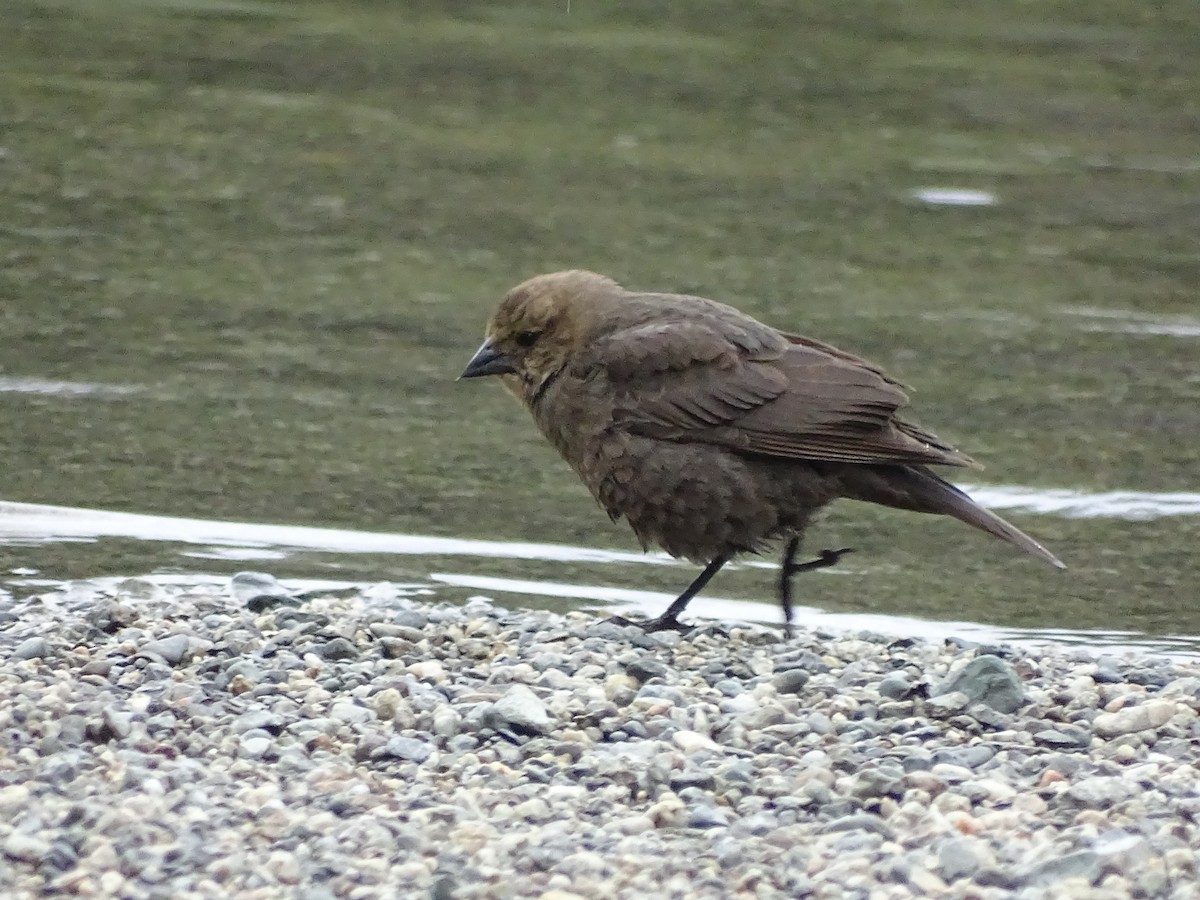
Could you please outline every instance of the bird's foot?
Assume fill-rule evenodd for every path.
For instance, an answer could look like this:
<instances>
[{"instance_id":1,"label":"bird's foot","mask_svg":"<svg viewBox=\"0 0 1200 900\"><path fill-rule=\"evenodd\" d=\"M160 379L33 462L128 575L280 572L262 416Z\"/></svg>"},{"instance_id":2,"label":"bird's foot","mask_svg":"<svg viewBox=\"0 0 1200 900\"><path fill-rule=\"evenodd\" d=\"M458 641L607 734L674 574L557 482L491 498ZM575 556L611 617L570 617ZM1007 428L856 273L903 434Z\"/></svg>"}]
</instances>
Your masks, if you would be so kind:
<instances>
[{"instance_id":1,"label":"bird's foot","mask_svg":"<svg viewBox=\"0 0 1200 900\"><path fill-rule=\"evenodd\" d=\"M664 615L650 620L635 620L615 615L603 620L603 623L613 624L623 627L636 627L647 633L653 633L663 631L674 631L680 634L686 634L694 630L696 626L687 625L679 621L676 617Z\"/></svg>"},{"instance_id":2,"label":"bird's foot","mask_svg":"<svg viewBox=\"0 0 1200 900\"><path fill-rule=\"evenodd\" d=\"M843 555L854 552L854 548L842 548L835 550L826 549L819 552L818 558L802 563L789 563L784 567L783 578L789 578L795 574L830 567L838 563Z\"/></svg>"},{"instance_id":3,"label":"bird's foot","mask_svg":"<svg viewBox=\"0 0 1200 900\"><path fill-rule=\"evenodd\" d=\"M793 609L791 579L795 574L833 566L846 554L853 552L853 548L843 548L836 550L822 550L817 558L803 563L794 563L793 558L799 547L799 537L793 537L787 545L781 565L779 584L779 593L780 603L784 616L784 624L785 638L790 640L794 633L792 624L793 616Z\"/></svg>"}]
</instances>

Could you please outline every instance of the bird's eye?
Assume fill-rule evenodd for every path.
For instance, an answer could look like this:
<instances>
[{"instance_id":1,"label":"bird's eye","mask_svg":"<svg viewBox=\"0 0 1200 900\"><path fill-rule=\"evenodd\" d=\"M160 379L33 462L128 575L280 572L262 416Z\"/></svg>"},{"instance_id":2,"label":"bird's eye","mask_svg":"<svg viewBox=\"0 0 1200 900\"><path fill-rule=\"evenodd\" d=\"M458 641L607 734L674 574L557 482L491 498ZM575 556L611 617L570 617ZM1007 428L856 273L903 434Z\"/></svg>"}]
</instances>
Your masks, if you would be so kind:
<instances>
[{"instance_id":1,"label":"bird's eye","mask_svg":"<svg viewBox=\"0 0 1200 900\"><path fill-rule=\"evenodd\" d=\"M517 334L516 339L517 344L524 348L531 347L537 340L540 335L538 331L523 331Z\"/></svg>"}]
</instances>

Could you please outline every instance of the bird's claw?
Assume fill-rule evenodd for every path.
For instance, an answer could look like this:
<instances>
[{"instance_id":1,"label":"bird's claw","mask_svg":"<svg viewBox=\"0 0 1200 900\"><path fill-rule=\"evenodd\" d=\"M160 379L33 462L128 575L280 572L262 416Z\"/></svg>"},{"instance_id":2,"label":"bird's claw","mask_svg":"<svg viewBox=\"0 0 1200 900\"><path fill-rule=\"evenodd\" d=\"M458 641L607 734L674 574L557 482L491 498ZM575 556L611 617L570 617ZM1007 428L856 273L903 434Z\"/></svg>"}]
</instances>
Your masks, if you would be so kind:
<instances>
[{"instance_id":1,"label":"bird's claw","mask_svg":"<svg viewBox=\"0 0 1200 900\"><path fill-rule=\"evenodd\" d=\"M614 615L603 620L603 623L613 624L623 627L635 627L646 633L653 633L663 631L674 631L680 634L686 634L694 630L696 626L684 624L674 617L661 616L657 618L643 621L634 620L621 616Z\"/></svg>"},{"instance_id":2,"label":"bird's claw","mask_svg":"<svg viewBox=\"0 0 1200 900\"><path fill-rule=\"evenodd\" d=\"M789 564L785 571L785 577L789 577L795 574L833 566L839 562L843 555L854 552L854 548L842 548L835 550L826 549L819 552L818 558L802 563L795 563Z\"/></svg>"}]
</instances>

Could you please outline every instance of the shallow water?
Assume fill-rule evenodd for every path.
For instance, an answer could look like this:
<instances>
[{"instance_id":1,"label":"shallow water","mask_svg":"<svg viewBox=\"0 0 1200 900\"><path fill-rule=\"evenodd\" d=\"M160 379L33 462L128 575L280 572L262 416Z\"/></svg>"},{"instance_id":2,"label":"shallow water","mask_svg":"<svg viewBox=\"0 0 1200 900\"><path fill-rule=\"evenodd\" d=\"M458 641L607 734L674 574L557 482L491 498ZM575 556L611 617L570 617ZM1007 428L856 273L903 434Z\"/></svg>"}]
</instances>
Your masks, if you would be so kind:
<instances>
[{"instance_id":1,"label":"shallow water","mask_svg":"<svg viewBox=\"0 0 1200 900\"><path fill-rule=\"evenodd\" d=\"M151 548L160 568L191 569L186 573L149 575L154 583L228 585L229 577L204 570L195 560L267 563L270 571L313 572L311 576L287 578L285 587L296 593L370 588L373 573L383 578L387 570L375 561L390 556L412 556L419 581L389 586L407 594L447 597L446 587L477 591L511 604L548 606L563 611L582 608L655 616L671 602L675 594L598 583L586 584L552 580L572 572L574 564L600 564L609 581L629 583L637 580L636 567L644 565L679 566L663 553L643 554L552 544L511 543L262 524L211 521L0 502L0 545L34 548L29 555L36 560L39 547L124 537ZM895 636L1014 643L1032 647L1048 643L1069 643L1089 652L1147 651L1171 656L1200 656L1200 634L1152 635L1106 629L1011 629L964 621L933 621L900 615L833 612L810 605L795 609L797 626L834 633L867 630ZM1169 497L1156 505L1154 495L1141 495L1135 504L1073 494L1066 504L1059 491L1047 496L1029 489L996 487L975 491L977 498L987 496L997 509L1005 499L1011 507L1037 508L1050 515L1144 517L1178 515L1180 497ZM777 625L782 617L776 604L703 595L692 602L688 615L729 623L740 621ZM455 558L471 560L483 571L491 559L517 560L534 579L431 570L436 563ZM26 566L0 580L5 593L16 597L60 587L61 581L44 578L38 568ZM367 554L372 561L345 561L345 566L362 577L358 581L313 577L336 557ZM862 567L844 566L816 573L823 578L854 575ZM778 568L773 564L751 561L730 564L729 568ZM1200 495L1190 495L1194 515L1200 507ZM115 585L125 579L112 577L94 582ZM313 551L326 562L314 566Z\"/></svg>"},{"instance_id":2,"label":"shallow water","mask_svg":"<svg viewBox=\"0 0 1200 900\"><path fill-rule=\"evenodd\" d=\"M439 4L46 2L11 0L0 16L0 498L70 511L8 509L0 570L50 580L146 574L223 577L249 567L293 578L419 584L453 601L488 583L515 602L565 607L617 598L650 609L680 590L694 570L639 550L625 527L612 524L496 385L454 383L503 290L536 271L586 265L640 288L699 292L872 359L914 388L911 417L988 465L961 478L1069 564L1055 573L958 524L846 503L834 505L808 536L808 548L855 547L841 566L796 584L814 622L838 615L936 634L967 621L1005 632L1170 646L1200 632L1200 376L1197 365L1200 204L1200 73L1190 0L1140 7L1026 7L1016 28L1007 9L919 0L897 8L707 1L646 10L638 5L574 4L570 10L497 0ZM744 560L713 582L714 615L774 620L771 558ZM134 520L80 510L130 510L164 517Z\"/></svg>"},{"instance_id":3,"label":"shallow water","mask_svg":"<svg viewBox=\"0 0 1200 900\"><path fill-rule=\"evenodd\" d=\"M1128 310L1109 310L1080 308L1063 310L1065 315L1077 317L1081 330L1122 334L1167 336L1181 338L1200 338L1200 319L1183 316L1154 316Z\"/></svg>"},{"instance_id":4,"label":"shallow water","mask_svg":"<svg viewBox=\"0 0 1200 900\"><path fill-rule=\"evenodd\" d=\"M35 377L8 377L0 376L0 393L18 393L68 397L103 396L119 397L138 393L144 390L144 386L93 383L43 379Z\"/></svg>"}]
</instances>

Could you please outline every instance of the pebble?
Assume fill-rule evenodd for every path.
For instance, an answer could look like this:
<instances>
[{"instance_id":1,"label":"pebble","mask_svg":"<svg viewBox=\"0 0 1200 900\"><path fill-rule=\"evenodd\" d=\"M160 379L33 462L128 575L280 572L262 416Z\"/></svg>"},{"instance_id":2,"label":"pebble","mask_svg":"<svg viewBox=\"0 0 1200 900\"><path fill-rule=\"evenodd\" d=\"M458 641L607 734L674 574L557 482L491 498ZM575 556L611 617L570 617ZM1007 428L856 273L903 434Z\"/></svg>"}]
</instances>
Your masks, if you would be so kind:
<instances>
[{"instance_id":1,"label":"pebble","mask_svg":"<svg viewBox=\"0 0 1200 900\"><path fill-rule=\"evenodd\" d=\"M982 842L975 838L962 837L944 841L939 847L937 853L937 869L942 878L949 882L974 875L991 855Z\"/></svg>"},{"instance_id":2,"label":"pebble","mask_svg":"<svg viewBox=\"0 0 1200 900\"><path fill-rule=\"evenodd\" d=\"M779 694L795 694L801 692L811 677L809 673L802 669L791 669L781 672L773 678L772 683Z\"/></svg>"},{"instance_id":3,"label":"pebble","mask_svg":"<svg viewBox=\"0 0 1200 900\"><path fill-rule=\"evenodd\" d=\"M325 643L318 648L318 652L324 659L332 661L354 659L359 655L359 651L351 641L342 637L337 637Z\"/></svg>"},{"instance_id":4,"label":"pebble","mask_svg":"<svg viewBox=\"0 0 1200 900\"><path fill-rule=\"evenodd\" d=\"M551 722L544 705L537 695L527 686L519 684L513 686L492 706L492 718L498 727L506 727L522 734L541 734L550 730Z\"/></svg>"},{"instance_id":5,"label":"pebble","mask_svg":"<svg viewBox=\"0 0 1200 900\"><path fill-rule=\"evenodd\" d=\"M247 571L234 574L230 580L230 593L235 603L244 605L253 612L260 612L282 605L297 605L299 601L294 594L282 585L275 576L265 573Z\"/></svg>"},{"instance_id":6,"label":"pebble","mask_svg":"<svg viewBox=\"0 0 1200 900\"><path fill-rule=\"evenodd\" d=\"M3 840L3 854L12 861L38 864L50 852L50 843L36 836L18 832L12 832Z\"/></svg>"},{"instance_id":7,"label":"pebble","mask_svg":"<svg viewBox=\"0 0 1200 900\"><path fill-rule=\"evenodd\" d=\"M266 735L249 732L241 736L239 742L238 755L245 759L262 759L272 747L272 739Z\"/></svg>"},{"instance_id":8,"label":"pebble","mask_svg":"<svg viewBox=\"0 0 1200 900\"><path fill-rule=\"evenodd\" d=\"M893 700L902 700L908 697L913 689L908 675L903 672L891 672L878 683L877 690L881 696Z\"/></svg>"},{"instance_id":9,"label":"pebble","mask_svg":"<svg viewBox=\"0 0 1200 900\"><path fill-rule=\"evenodd\" d=\"M1021 707L1025 701L1021 680L1011 665L995 655L983 654L970 659L964 666L944 681L933 693L939 695L960 692L966 695L969 703L979 703L1003 713L1012 713Z\"/></svg>"},{"instance_id":10,"label":"pebble","mask_svg":"<svg viewBox=\"0 0 1200 900\"><path fill-rule=\"evenodd\" d=\"M463 607L425 603L394 584L332 595L291 593L268 576L254 576L223 592L128 581L71 584L61 591L8 601L0 658L0 896L309 896L321 898L405 895L428 897L530 896L553 900L611 896L879 898L1158 898L1191 900L1200 868L1200 664L1135 656L1091 658L1074 649L1047 647L1033 657L961 642L897 642L876 634L798 634L790 640L751 625L654 636L585 615L507 610L475 597Z\"/></svg>"},{"instance_id":11,"label":"pebble","mask_svg":"<svg viewBox=\"0 0 1200 900\"><path fill-rule=\"evenodd\" d=\"M1143 732L1158 728L1167 723L1175 712L1175 703L1164 700L1153 700L1137 706L1127 707L1116 712L1104 712L1097 714L1092 723L1093 731L1102 738L1110 738L1122 735Z\"/></svg>"},{"instance_id":12,"label":"pebble","mask_svg":"<svg viewBox=\"0 0 1200 900\"><path fill-rule=\"evenodd\" d=\"M433 745L415 738L396 735L389 739L380 751L373 755L386 755L418 763L423 763L432 755L435 749Z\"/></svg>"},{"instance_id":13,"label":"pebble","mask_svg":"<svg viewBox=\"0 0 1200 900\"><path fill-rule=\"evenodd\" d=\"M152 640L142 645L141 652L147 654L152 654L161 658L169 665L175 666L182 662L191 647L191 642L186 634L175 634L168 637L156 640Z\"/></svg>"},{"instance_id":14,"label":"pebble","mask_svg":"<svg viewBox=\"0 0 1200 900\"><path fill-rule=\"evenodd\" d=\"M46 657L52 654L51 644L44 638L39 636L34 636L23 641L12 650L10 658L14 660L27 660Z\"/></svg>"}]
</instances>

